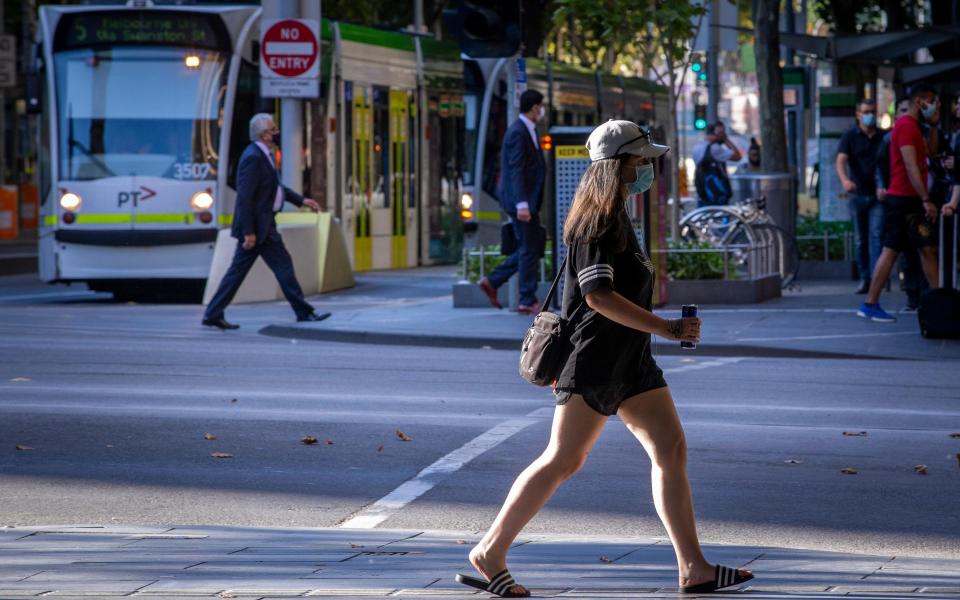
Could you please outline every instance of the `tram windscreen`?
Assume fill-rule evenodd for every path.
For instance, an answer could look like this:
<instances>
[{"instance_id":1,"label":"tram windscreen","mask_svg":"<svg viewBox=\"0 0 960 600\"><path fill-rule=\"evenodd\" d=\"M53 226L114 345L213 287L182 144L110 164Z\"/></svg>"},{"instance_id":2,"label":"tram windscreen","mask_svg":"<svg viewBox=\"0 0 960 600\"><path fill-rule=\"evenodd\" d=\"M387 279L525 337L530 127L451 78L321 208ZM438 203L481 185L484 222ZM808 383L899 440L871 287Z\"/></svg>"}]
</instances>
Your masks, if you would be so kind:
<instances>
[{"instance_id":1,"label":"tram windscreen","mask_svg":"<svg viewBox=\"0 0 960 600\"><path fill-rule=\"evenodd\" d=\"M227 56L217 51L155 46L98 47L62 51L55 54L57 83L56 87L59 129L60 178L70 180L85 180L124 175L153 176L184 180L216 179Z\"/></svg>"}]
</instances>

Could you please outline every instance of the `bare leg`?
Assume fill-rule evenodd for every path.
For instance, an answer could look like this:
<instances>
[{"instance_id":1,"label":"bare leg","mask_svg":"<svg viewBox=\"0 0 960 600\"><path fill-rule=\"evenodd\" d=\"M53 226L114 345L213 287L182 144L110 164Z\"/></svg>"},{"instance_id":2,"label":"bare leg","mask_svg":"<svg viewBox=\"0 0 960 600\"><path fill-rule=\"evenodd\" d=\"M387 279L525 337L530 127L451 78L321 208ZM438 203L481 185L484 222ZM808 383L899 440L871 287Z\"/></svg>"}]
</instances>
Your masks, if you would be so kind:
<instances>
[{"instance_id":1,"label":"bare leg","mask_svg":"<svg viewBox=\"0 0 960 600\"><path fill-rule=\"evenodd\" d=\"M873 274L869 291L865 300L869 304L874 304L878 302L881 292L889 277L896 260L899 255L899 251L886 247L884 247L876 264Z\"/></svg>"},{"instance_id":2,"label":"bare leg","mask_svg":"<svg viewBox=\"0 0 960 600\"><path fill-rule=\"evenodd\" d=\"M939 276L939 258L937 252L937 248L932 246L927 246L919 249L922 264L925 275L931 288L935 289L940 287Z\"/></svg>"},{"instance_id":3,"label":"bare leg","mask_svg":"<svg viewBox=\"0 0 960 600\"><path fill-rule=\"evenodd\" d=\"M470 553L470 562L487 580L501 572L506 566L506 557L510 546L524 526L532 519L553 494L562 482L578 471L585 461L591 449L602 430L607 418L588 407L580 396L574 396L568 403L556 407L550 440L544 452L520 474L513 484L501 510L485 536ZM521 592L523 586L515 586L512 591Z\"/></svg>"},{"instance_id":4,"label":"bare leg","mask_svg":"<svg viewBox=\"0 0 960 600\"><path fill-rule=\"evenodd\" d=\"M714 566L707 562L702 553L696 528L692 494L686 470L687 449L683 430L670 393L669 388L659 388L630 398L621 405L618 414L628 428L643 446L651 460L651 480L655 508L669 535L677 557L680 586L689 586L713 580L715 575Z\"/></svg>"}]
</instances>

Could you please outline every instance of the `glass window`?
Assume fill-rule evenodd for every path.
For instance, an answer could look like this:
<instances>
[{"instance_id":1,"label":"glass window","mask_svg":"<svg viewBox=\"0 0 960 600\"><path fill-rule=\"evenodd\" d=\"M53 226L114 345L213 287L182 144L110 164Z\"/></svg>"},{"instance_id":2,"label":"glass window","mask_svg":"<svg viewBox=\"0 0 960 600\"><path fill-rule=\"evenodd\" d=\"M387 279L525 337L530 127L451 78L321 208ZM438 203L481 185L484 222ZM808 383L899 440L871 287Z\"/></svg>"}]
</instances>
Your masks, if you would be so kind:
<instances>
[{"instance_id":1,"label":"glass window","mask_svg":"<svg viewBox=\"0 0 960 600\"><path fill-rule=\"evenodd\" d=\"M374 192L373 207L388 208L391 202L390 189L390 119L389 88L381 86L373 86L373 162Z\"/></svg>"},{"instance_id":2,"label":"glass window","mask_svg":"<svg viewBox=\"0 0 960 600\"><path fill-rule=\"evenodd\" d=\"M230 146L227 170L227 182L230 187L236 188L236 177L240 156L249 144L249 121L257 111L259 92L259 81L257 68L246 60L241 62L233 110L230 138Z\"/></svg>"},{"instance_id":3,"label":"glass window","mask_svg":"<svg viewBox=\"0 0 960 600\"><path fill-rule=\"evenodd\" d=\"M88 180L121 175L153 176L184 180L212 180L216 178L223 101L226 55L212 51L197 52L180 48L145 48L119 47L103 49L82 49L59 53L55 56L58 96L60 178L70 180Z\"/></svg>"}]
</instances>

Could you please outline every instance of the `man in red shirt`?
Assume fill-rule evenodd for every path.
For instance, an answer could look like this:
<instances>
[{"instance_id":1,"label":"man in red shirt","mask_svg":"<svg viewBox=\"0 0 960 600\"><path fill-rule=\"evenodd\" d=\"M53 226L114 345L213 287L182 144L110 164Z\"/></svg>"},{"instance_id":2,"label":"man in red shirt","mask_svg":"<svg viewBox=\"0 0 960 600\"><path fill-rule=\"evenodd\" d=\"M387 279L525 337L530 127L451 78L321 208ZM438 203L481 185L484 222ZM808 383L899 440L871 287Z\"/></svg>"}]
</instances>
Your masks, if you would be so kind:
<instances>
[{"instance_id":1,"label":"man in red shirt","mask_svg":"<svg viewBox=\"0 0 960 600\"><path fill-rule=\"evenodd\" d=\"M891 179L884 202L885 222L882 252L876 264L867 298L856 313L860 316L878 322L893 322L897 320L881 308L878 301L881 292L900 253L915 247L920 253L924 272L931 287L938 287L938 261L934 225L939 211L931 200L927 188L928 167L926 143L920 128L921 118L930 119L936 114L939 103L935 91L929 86L922 84L911 89L909 112L898 119L892 131L890 143Z\"/></svg>"}]
</instances>

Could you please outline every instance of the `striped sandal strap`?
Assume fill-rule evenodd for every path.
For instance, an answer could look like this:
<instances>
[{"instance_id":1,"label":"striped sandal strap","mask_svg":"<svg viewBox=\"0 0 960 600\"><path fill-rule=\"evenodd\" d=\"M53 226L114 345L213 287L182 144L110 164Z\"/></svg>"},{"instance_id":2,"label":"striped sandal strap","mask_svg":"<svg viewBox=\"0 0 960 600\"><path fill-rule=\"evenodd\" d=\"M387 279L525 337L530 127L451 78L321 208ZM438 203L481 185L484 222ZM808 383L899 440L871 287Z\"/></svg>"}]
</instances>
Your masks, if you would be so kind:
<instances>
[{"instance_id":1,"label":"striped sandal strap","mask_svg":"<svg viewBox=\"0 0 960 600\"><path fill-rule=\"evenodd\" d=\"M507 569L505 569L491 579L487 587L487 591L502 597L516 584L513 578Z\"/></svg>"},{"instance_id":2,"label":"striped sandal strap","mask_svg":"<svg viewBox=\"0 0 960 600\"><path fill-rule=\"evenodd\" d=\"M716 587L717 589L733 585L737 582L738 576L737 570L718 564L716 567Z\"/></svg>"}]
</instances>

